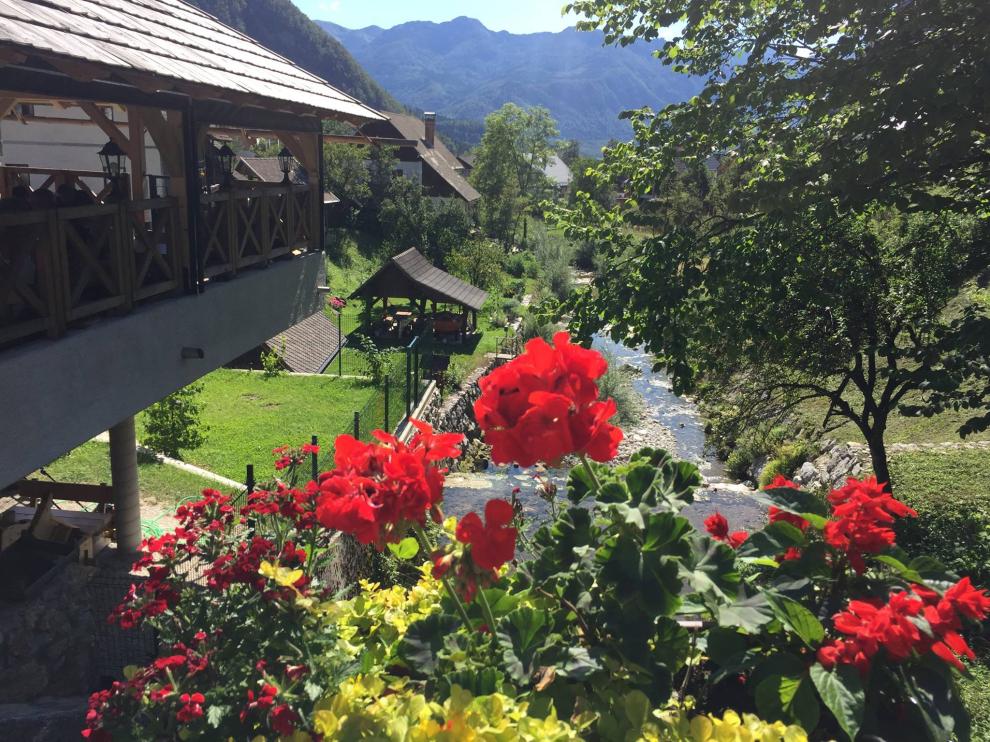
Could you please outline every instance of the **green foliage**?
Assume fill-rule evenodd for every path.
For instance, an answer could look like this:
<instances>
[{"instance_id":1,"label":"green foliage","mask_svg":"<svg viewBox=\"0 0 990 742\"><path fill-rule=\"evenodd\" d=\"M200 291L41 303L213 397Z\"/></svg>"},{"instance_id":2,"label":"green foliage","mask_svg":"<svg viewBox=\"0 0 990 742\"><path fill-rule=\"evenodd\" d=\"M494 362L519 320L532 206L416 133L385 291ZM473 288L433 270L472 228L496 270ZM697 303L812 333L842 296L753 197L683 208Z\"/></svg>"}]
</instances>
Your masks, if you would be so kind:
<instances>
[{"instance_id":1,"label":"green foliage","mask_svg":"<svg viewBox=\"0 0 990 742\"><path fill-rule=\"evenodd\" d=\"M618 411L614 422L622 427L627 427L635 425L641 421L644 408L644 401L632 386L632 375L636 373L635 369L622 365L612 353L608 352L603 354L608 363L608 370L597 382L602 400L610 398L615 400Z\"/></svg>"},{"instance_id":2,"label":"green foliage","mask_svg":"<svg viewBox=\"0 0 990 742\"><path fill-rule=\"evenodd\" d=\"M149 448L173 458L180 458L182 450L194 450L204 443L204 429L200 419L202 407L198 397L203 390L202 383L196 383L183 388L151 406L143 413L144 421L144 433L141 442Z\"/></svg>"},{"instance_id":3,"label":"green foliage","mask_svg":"<svg viewBox=\"0 0 990 742\"><path fill-rule=\"evenodd\" d=\"M365 366L366 372L375 386L380 386L393 368L393 352L386 348L379 348L371 338L359 333L352 333L350 339L358 349Z\"/></svg>"},{"instance_id":4,"label":"green foliage","mask_svg":"<svg viewBox=\"0 0 990 742\"><path fill-rule=\"evenodd\" d=\"M780 411L813 397L827 399L826 427L836 418L854 422L869 443L877 476L888 479L884 439L887 420L908 393L924 390L924 398L912 406L919 415L968 409L972 416L959 432L976 433L990 425L989 317L975 307L949 317L944 310L965 279L986 265L986 172L972 163L986 160L985 111L973 113L962 99L945 103L940 75L972 90L987 86L986 71L981 65L990 11L984 2L959 2L947 10L939 0L920 0L905 14L878 3L866 8L852 0L822 3L803 0L756 10L744 4L689 0L615 3L583 0L567 6L586 17L580 28L602 28L609 43L657 42L662 30L676 24L677 34L661 42L662 63L705 79L705 89L689 101L654 112L646 108L631 113L636 140L610 148L597 172L601 182L622 182L629 200L608 210L580 191L570 208L558 211L574 240L598 244L610 268L572 309L582 336L609 324L616 337L645 343L671 375L678 391L689 390L703 377L731 382L725 389L740 410ZM928 34L928 14L938 15L940 34Z\"/></svg>"},{"instance_id":5,"label":"green foliage","mask_svg":"<svg viewBox=\"0 0 990 742\"><path fill-rule=\"evenodd\" d=\"M855 0L803 0L756 9L745 3L682 0L632 1L580 0L567 6L585 18L578 28L604 30L606 42L627 45L640 40L658 44L661 63L705 80L701 94L656 113L646 108L631 114L638 141L625 149L642 167L627 170L637 196L660 174L671 173L679 163L701 163L729 152L751 176L736 196L741 212L802 212L807 205L837 202L844 208L860 209L877 199L907 207L986 210L986 171L981 165L987 154L988 111L971 107L969 95L947 96L937 80L951 80L953 89L977 91L990 88L987 70L982 64L990 22L990 6L973 0L946 5L940 0L920 0L907 14L882 3L864 4ZM939 34L931 34L930 18L938 17Z\"/></svg>"},{"instance_id":6,"label":"green foliage","mask_svg":"<svg viewBox=\"0 0 990 742\"><path fill-rule=\"evenodd\" d=\"M498 110L488 115L485 121L485 132L476 153L476 162L471 174L471 181L482 195L481 222L486 234L506 244L510 243L514 234L517 218L526 202L536 200L546 192L546 179L542 173L553 150L552 141L558 134L555 123L546 109L537 107L524 109L513 103L507 103Z\"/></svg>"},{"instance_id":7,"label":"green foliage","mask_svg":"<svg viewBox=\"0 0 990 742\"><path fill-rule=\"evenodd\" d=\"M767 486L778 474L789 478L794 475L803 463L813 457L815 451L808 443L801 441L780 445L776 448L774 458L768 461L760 473L758 483L761 488Z\"/></svg>"},{"instance_id":8,"label":"green foliage","mask_svg":"<svg viewBox=\"0 0 990 742\"><path fill-rule=\"evenodd\" d=\"M340 143L326 143L324 147L325 176L327 188L346 204L361 206L367 202L371 196L370 183L370 173L368 165L369 148Z\"/></svg>"},{"instance_id":9,"label":"green foliage","mask_svg":"<svg viewBox=\"0 0 990 742\"><path fill-rule=\"evenodd\" d=\"M283 360L286 348L286 342L283 336L280 343L280 349L268 348L264 349L261 354L261 360L263 377L266 379L278 378L284 371L284 364Z\"/></svg>"},{"instance_id":10,"label":"green foliage","mask_svg":"<svg viewBox=\"0 0 990 742\"><path fill-rule=\"evenodd\" d=\"M483 239L470 239L451 253L447 262L449 271L455 275L478 287L493 293L497 290L503 278L503 263L505 259L505 252L499 244L491 240Z\"/></svg>"}]
</instances>

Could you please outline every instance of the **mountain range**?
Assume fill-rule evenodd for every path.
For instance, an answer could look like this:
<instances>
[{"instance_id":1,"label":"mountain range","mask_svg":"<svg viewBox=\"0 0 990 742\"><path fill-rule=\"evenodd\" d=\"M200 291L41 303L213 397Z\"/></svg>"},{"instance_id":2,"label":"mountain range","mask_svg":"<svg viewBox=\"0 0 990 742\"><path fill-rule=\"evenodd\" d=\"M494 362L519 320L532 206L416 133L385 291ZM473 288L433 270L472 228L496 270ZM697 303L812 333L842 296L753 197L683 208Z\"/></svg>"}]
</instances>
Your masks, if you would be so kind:
<instances>
[{"instance_id":1,"label":"mountain range","mask_svg":"<svg viewBox=\"0 0 990 742\"><path fill-rule=\"evenodd\" d=\"M548 108L558 123L562 138L579 140L584 154L593 154L610 139L628 139L632 131L627 121L617 118L621 111L648 106L656 108L691 97L702 87L697 80L674 72L656 59L650 46L640 43L625 47L603 46L602 32L580 32L572 27L556 33L515 34L490 30L477 20L461 17L445 22L407 22L388 29L375 26L352 30L327 21L315 22L341 43L375 80L411 110L432 110L445 117L479 121L506 102Z\"/></svg>"}]
</instances>

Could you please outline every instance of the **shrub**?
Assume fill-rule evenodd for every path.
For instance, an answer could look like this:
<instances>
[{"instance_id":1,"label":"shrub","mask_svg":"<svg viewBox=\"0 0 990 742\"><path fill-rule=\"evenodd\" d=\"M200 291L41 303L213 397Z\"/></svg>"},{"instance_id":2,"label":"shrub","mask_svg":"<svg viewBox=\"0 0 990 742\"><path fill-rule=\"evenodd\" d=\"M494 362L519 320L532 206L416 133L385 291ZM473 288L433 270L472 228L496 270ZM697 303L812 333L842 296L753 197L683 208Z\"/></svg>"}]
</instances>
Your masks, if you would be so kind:
<instances>
[{"instance_id":1,"label":"shrub","mask_svg":"<svg viewBox=\"0 0 990 742\"><path fill-rule=\"evenodd\" d=\"M749 478L749 471L756 459L757 454L747 445L741 445L731 451L725 462L727 473L732 477L738 480L745 480Z\"/></svg>"},{"instance_id":2,"label":"shrub","mask_svg":"<svg viewBox=\"0 0 990 742\"><path fill-rule=\"evenodd\" d=\"M508 274L517 279L525 276L527 268L527 261L528 253L516 252L508 256L505 263L505 269Z\"/></svg>"},{"instance_id":3,"label":"shrub","mask_svg":"<svg viewBox=\"0 0 990 742\"><path fill-rule=\"evenodd\" d=\"M283 358L286 350L286 341L283 336L280 343L280 351L273 348L262 351L261 356L261 361L263 374L263 378L268 379L276 378L282 374L284 370Z\"/></svg>"},{"instance_id":4,"label":"shrub","mask_svg":"<svg viewBox=\"0 0 990 742\"><path fill-rule=\"evenodd\" d=\"M615 355L610 352L604 352L604 356L609 364L608 370L598 381L601 399L611 398L615 400L618 411L615 421L621 425L633 425L640 422L644 409L644 403L642 398L632 386L632 375L636 371L619 363Z\"/></svg>"},{"instance_id":5,"label":"shrub","mask_svg":"<svg viewBox=\"0 0 990 742\"><path fill-rule=\"evenodd\" d=\"M378 348L372 339L360 333L351 334L351 339L356 345L366 369L368 375L376 385L381 385L392 368L392 352L387 349Z\"/></svg>"},{"instance_id":6,"label":"shrub","mask_svg":"<svg viewBox=\"0 0 990 742\"><path fill-rule=\"evenodd\" d=\"M803 463L811 459L814 455L814 450L808 442L800 441L779 445L774 452L774 458L768 461L761 472L759 478L759 487L766 487L778 476L790 477L794 475Z\"/></svg>"},{"instance_id":7,"label":"shrub","mask_svg":"<svg viewBox=\"0 0 990 742\"><path fill-rule=\"evenodd\" d=\"M200 422L201 404L197 399L204 386L197 383L188 386L170 395L149 407L144 413L144 445L153 450L174 458L180 458L181 450L192 450L201 446L204 441L204 428Z\"/></svg>"}]
</instances>

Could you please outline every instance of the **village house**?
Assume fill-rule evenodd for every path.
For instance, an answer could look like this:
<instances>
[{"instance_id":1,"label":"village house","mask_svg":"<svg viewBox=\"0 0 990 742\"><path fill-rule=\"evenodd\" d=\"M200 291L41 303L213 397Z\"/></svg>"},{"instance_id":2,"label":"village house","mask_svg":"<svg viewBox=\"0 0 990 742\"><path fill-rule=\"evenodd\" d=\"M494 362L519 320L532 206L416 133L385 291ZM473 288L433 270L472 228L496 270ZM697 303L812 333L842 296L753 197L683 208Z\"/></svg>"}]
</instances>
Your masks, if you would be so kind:
<instances>
[{"instance_id":1,"label":"village house","mask_svg":"<svg viewBox=\"0 0 990 742\"><path fill-rule=\"evenodd\" d=\"M480 195L468 181L463 164L447 147L436 133L436 113L426 112L421 119L411 115L385 112L387 119L370 121L361 127L361 133L384 144L397 147L398 173L422 185L427 195L434 198L458 199L469 205L473 205L480 199Z\"/></svg>"}]
</instances>

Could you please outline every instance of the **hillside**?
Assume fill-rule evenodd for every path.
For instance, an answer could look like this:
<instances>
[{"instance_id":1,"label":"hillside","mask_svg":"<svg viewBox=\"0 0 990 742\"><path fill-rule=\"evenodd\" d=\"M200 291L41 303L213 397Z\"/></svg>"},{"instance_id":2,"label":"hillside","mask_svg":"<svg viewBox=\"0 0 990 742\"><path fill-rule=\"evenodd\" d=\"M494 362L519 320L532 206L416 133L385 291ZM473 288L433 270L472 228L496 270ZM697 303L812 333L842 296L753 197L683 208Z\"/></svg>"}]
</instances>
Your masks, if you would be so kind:
<instances>
[{"instance_id":1,"label":"hillside","mask_svg":"<svg viewBox=\"0 0 990 742\"><path fill-rule=\"evenodd\" d=\"M222 22L248 35L307 70L321 77L339 89L378 109L395 110L400 107L395 99L372 78L340 43L325 33L289 0L188 0L194 5L216 17Z\"/></svg>"},{"instance_id":2,"label":"hillside","mask_svg":"<svg viewBox=\"0 0 990 742\"><path fill-rule=\"evenodd\" d=\"M700 84L661 65L652 55L650 47L639 43L625 48L603 47L600 32L579 32L572 28L556 33L515 34L491 31L477 20L461 17L445 23L412 22L385 29L374 26L352 31L326 21L316 22L342 43L367 70L404 104L458 119L480 120L507 101L547 107L559 122L562 137L580 140L587 155L612 138L627 139L631 134L629 123L618 119L619 112L648 105L657 108L692 96Z\"/></svg>"}]
</instances>

